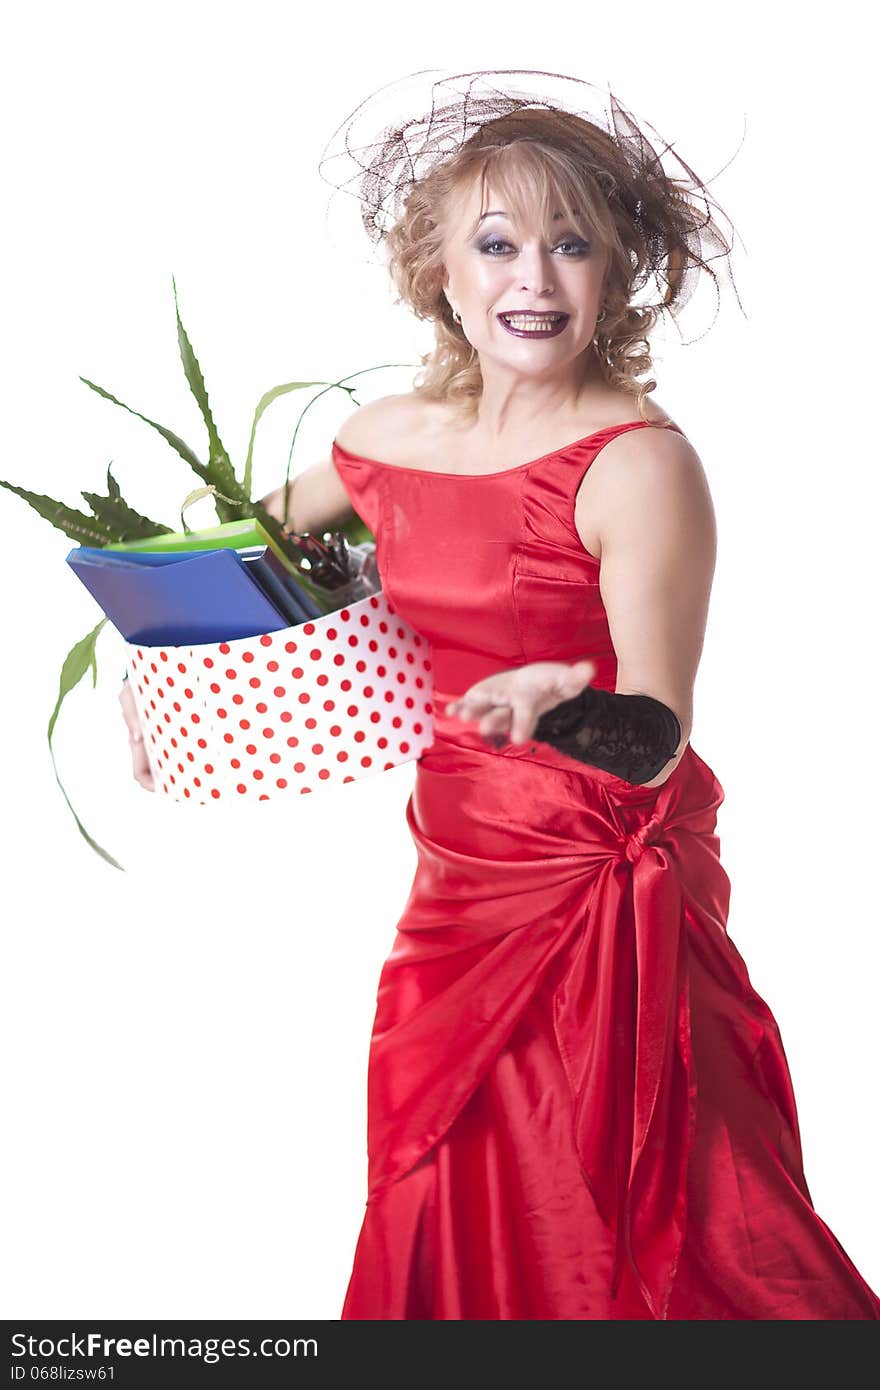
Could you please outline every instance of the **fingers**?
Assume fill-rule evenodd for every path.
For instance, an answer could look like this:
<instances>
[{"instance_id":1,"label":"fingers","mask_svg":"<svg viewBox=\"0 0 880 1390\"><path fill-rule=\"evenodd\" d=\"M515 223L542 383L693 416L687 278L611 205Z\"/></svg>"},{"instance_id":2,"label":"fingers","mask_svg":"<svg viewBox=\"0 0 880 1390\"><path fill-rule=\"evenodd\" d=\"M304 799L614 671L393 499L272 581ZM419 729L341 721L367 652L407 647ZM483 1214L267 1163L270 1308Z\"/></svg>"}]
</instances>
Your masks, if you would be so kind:
<instances>
[{"instance_id":1,"label":"fingers","mask_svg":"<svg viewBox=\"0 0 880 1390\"><path fill-rule=\"evenodd\" d=\"M594 662L588 659L582 659L573 663L563 675L561 683L566 699L579 694L586 684L590 683L595 676L597 668Z\"/></svg>"},{"instance_id":2,"label":"fingers","mask_svg":"<svg viewBox=\"0 0 880 1390\"><path fill-rule=\"evenodd\" d=\"M493 709L499 702L486 694L477 692L472 692L448 702L445 707L445 713L466 720L477 718Z\"/></svg>"},{"instance_id":3,"label":"fingers","mask_svg":"<svg viewBox=\"0 0 880 1390\"><path fill-rule=\"evenodd\" d=\"M479 732L485 741L496 747L500 747L508 741L511 724L512 712L510 705L502 705L495 707L481 719L479 726Z\"/></svg>"},{"instance_id":4,"label":"fingers","mask_svg":"<svg viewBox=\"0 0 880 1390\"><path fill-rule=\"evenodd\" d=\"M479 718L479 734L488 743L495 747L501 747L508 739L512 712L510 704L480 692L470 692L463 697L447 702L443 712L464 722Z\"/></svg>"},{"instance_id":5,"label":"fingers","mask_svg":"<svg viewBox=\"0 0 880 1390\"><path fill-rule=\"evenodd\" d=\"M144 742L143 732L138 717L134 698L129 688L129 681L124 681L119 697L123 715L129 734L129 744L132 756L132 769L135 779L146 789L154 791L155 785Z\"/></svg>"},{"instance_id":6,"label":"fingers","mask_svg":"<svg viewBox=\"0 0 880 1390\"><path fill-rule=\"evenodd\" d=\"M489 683L481 690L478 685L445 705L445 713L464 721L479 720L479 733L497 748L505 742L524 743L530 737L538 716L533 697L525 690L521 695L510 689L510 681L505 689L494 689Z\"/></svg>"},{"instance_id":7,"label":"fingers","mask_svg":"<svg viewBox=\"0 0 880 1390\"><path fill-rule=\"evenodd\" d=\"M445 714L463 721L479 720L479 734L497 746L506 741L522 745L532 737L539 717L544 711L577 694L594 678L597 668L593 661L585 658L570 663L550 662L533 663L485 679L445 705Z\"/></svg>"},{"instance_id":8,"label":"fingers","mask_svg":"<svg viewBox=\"0 0 880 1390\"><path fill-rule=\"evenodd\" d=\"M119 698L124 718L129 731L139 730L139 722L134 698L129 687L129 681L124 681L119 694Z\"/></svg>"},{"instance_id":9,"label":"fingers","mask_svg":"<svg viewBox=\"0 0 880 1390\"><path fill-rule=\"evenodd\" d=\"M484 696L473 697L469 696L447 703L444 711L464 721L479 719L478 731L485 740L497 748L506 742L523 743L530 738L537 720L537 713L532 702L525 699L497 703Z\"/></svg>"},{"instance_id":10,"label":"fingers","mask_svg":"<svg viewBox=\"0 0 880 1390\"><path fill-rule=\"evenodd\" d=\"M140 785L151 791L155 791L155 784L142 736L132 736L130 743L132 755L132 767L133 775Z\"/></svg>"},{"instance_id":11,"label":"fingers","mask_svg":"<svg viewBox=\"0 0 880 1390\"><path fill-rule=\"evenodd\" d=\"M517 745L526 743L532 735L537 719L537 714L532 703L520 702L513 707L509 739L511 743Z\"/></svg>"},{"instance_id":12,"label":"fingers","mask_svg":"<svg viewBox=\"0 0 880 1390\"><path fill-rule=\"evenodd\" d=\"M475 685L459 697L447 702L444 712L464 720L479 718L498 708L509 708L512 694L509 688L499 686L495 688L488 682Z\"/></svg>"},{"instance_id":13,"label":"fingers","mask_svg":"<svg viewBox=\"0 0 880 1390\"><path fill-rule=\"evenodd\" d=\"M132 768L135 779L147 790L155 791L155 785L153 776L149 766L149 762L142 742L138 743L132 743Z\"/></svg>"}]
</instances>

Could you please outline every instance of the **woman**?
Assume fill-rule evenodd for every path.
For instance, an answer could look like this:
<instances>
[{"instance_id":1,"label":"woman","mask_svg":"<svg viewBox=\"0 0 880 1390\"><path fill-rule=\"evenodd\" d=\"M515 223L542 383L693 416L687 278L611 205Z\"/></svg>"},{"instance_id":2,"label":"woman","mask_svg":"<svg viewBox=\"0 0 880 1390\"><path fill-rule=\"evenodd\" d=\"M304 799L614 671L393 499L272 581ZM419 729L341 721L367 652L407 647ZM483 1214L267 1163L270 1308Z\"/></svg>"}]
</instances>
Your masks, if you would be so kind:
<instances>
[{"instance_id":1,"label":"woman","mask_svg":"<svg viewBox=\"0 0 880 1390\"><path fill-rule=\"evenodd\" d=\"M713 508L698 454L636 378L650 363L643 334L660 311L633 308L631 293L648 266L664 264L671 305L698 259L695 210L649 155L569 112L518 105L493 118L414 183L387 237L391 272L403 300L436 324L437 346L415 391L362 406L342 425L327 462L298 475L286 517L283 488L263 501L296 531L325 529L355 509L374 533L384 590L402 616L432 642L435 740L419 759L406 817L418 851L418 870L378 987L368 1082L369 1195L341 1317L353 1319L877 1319L880 1303L813 1208L803 1171L795 1098L777 1026L726 931L729 888L714 830L723 787L689 744L694 689L716 556Z\"/></svg>"}]
</instances>

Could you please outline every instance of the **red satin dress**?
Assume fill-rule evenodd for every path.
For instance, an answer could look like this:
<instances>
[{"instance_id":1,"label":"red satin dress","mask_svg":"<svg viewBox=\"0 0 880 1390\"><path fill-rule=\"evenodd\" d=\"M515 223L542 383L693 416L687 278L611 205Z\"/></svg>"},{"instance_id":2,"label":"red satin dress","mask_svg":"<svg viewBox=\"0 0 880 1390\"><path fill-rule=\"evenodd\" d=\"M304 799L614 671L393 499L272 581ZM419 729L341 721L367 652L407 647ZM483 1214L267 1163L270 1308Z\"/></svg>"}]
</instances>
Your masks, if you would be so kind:
<instances>
[{"instance_id":1,"label":"red satin dress","mask_svg":"<svg viewBox=\"0 0 880 1390\"><path fill-rule=\"evenodd\" d=\"M540 660L594 660L596 687L615 690L616 660L599 586L599 561L585 550L573 522L577 487L602 446L625 429L651 427L633 420L516 467L480 477L391 465L333 446L333 460L357 513L376 536L378 567L389 602L432 646L434 742L419 758L405 816L419 856L412 886L379 980L368 1067L368 1196L341 1318L346 1319L877 1319L880 1302L813 1207L804 1174L795 1098L778 1027L726 931L730 883L720 860L715 815L725 794L715 774L690 746L664 785L648 789L572 759L543 743L487 747L473 722L444 715L445 702L490 673Z\"/></svg>"}]
</instances>

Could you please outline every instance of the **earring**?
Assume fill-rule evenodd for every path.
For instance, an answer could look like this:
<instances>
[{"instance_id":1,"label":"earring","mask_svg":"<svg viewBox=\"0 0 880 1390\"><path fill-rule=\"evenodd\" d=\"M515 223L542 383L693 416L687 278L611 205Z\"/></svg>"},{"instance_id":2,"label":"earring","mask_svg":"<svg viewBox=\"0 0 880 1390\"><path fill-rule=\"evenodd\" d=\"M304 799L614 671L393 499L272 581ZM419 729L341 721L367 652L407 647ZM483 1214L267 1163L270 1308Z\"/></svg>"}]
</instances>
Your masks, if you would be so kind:
<instances>
[{"instance_id":1,"label":"earring","mask_svg":"<svg viewBox=\"0 0 880 1390\"><path fill-rule=\"evenodd\" d=\"M461 324L461 318L460 314L457 310L453 310L452 316L455 322Z\"/></svg>"},{"instance_id":2,"label":"earring","mask_svg":"<svg viewBox=\"0 0 880 1390\"><path fill-rule=\"evenodd\" d=\"M606 310L604 306L602 310L598 316L596 322L598 324L604 319L606 315Z\"/></svg>"}]
</instances>

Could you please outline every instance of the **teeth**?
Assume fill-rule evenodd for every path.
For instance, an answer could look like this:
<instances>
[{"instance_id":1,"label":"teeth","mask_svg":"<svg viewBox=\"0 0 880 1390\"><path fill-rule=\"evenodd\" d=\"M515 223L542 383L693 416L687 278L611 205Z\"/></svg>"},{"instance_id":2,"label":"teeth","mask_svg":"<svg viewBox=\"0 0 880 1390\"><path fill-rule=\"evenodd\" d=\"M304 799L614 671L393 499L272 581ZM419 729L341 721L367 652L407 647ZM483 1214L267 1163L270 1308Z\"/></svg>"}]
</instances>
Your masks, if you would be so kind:
<instances>
[{"instance_id":1,"label":"teeth","mask_svg":"<svg viewBox=\"0 0 880 1390\"><path fill-rule=\"evenodd\" d=\"M527 330L532 329L542 330L555 326L564 316L560 314L539 317L528 315L523 316L502 314L502 318L511 326Z\"/></svg>"}]
</instances>

